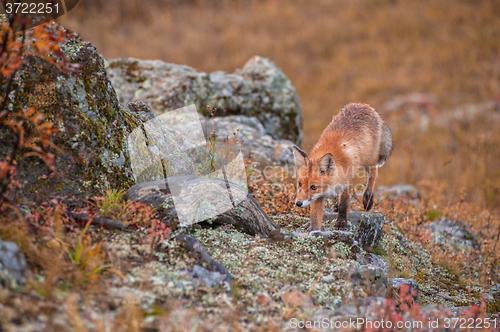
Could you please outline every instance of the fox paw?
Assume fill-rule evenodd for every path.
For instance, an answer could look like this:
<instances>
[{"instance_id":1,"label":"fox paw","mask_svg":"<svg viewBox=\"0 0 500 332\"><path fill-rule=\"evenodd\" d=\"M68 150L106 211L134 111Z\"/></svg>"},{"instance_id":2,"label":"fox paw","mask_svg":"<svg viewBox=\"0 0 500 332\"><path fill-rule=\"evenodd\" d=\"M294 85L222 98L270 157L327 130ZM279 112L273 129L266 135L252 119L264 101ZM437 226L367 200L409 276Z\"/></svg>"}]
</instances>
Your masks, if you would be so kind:
<instances>
[{"instance_id":1,"label":"fox paw","mask_svg":"<svg viewBox=\"0 0 500 332\"><path fill-rule=\"evenodd\" d=\"M335 203L332 208L333 212L338 212L339 210L339 205L337 201L336 205Z\"/></svg>"},{"instance_id":2,"label":"fox paw","mask_svg":"<svg viewBox=\"0 0 500 332\"><path fill-rule=\"evenodd\" d=\"M371 210L374 201L373 198L373 192L371 192L365 191L363 195L363 204L365 211L367 211Z\"/></svg>"},{"instance_id":3,"label":"fox paw","mask_svg":"<svg viewBox=\"0 0 500 332\"><path fill-rule=\"evenodd\" d=\"M337 219L335 226L335 229L338 230L346 230L347 228L347 220L345 219Z\"/></svg>"}]
</instances>

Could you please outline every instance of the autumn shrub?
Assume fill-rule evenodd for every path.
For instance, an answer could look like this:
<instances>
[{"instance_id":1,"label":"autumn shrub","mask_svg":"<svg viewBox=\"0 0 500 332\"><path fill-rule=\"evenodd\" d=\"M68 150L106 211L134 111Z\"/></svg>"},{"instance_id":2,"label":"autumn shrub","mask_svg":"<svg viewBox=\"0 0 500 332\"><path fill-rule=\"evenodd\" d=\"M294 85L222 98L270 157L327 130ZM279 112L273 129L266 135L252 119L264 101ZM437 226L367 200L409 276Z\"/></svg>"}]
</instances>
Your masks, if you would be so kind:
<instances>
[{"instance_id":1,"label":"autumn shrub","mask_svg":"<svg viewBox=\"0 0 500 332\"><path fill-rule=\"evenodd\" d=\"M4 144L10 143L11 149L4 155L0 156L0 208L5 208L8 201L6 194L10 190L20 185L15 179L17 165L20 158L38 157L48 166L50 171L55 171L52 167L54 160L53 150L61 150L51 142L50 137L55 130L53 122L45 121L43 113L32 108L21 109L18 102L16 93L17 85L14 81L15 74L25 63L25 56L31 55L39 57L53 65L66 74L71 67L59 46L64 40L66 36L66 31L53 32L48 23L26 30L30 23L29 21L15 16L2 20L0 29L0 127ZM19 31L19 26L24 30Z\"/></svg>"},{"instance_id":2,"label":"autumn shrub","mask_svg":"<svg viewBox=\"0 0 500 332\"><path fill-rule=\"evenodd\" d=\"M487 331L496 331L499 325L486 316L486 305L483 301L480 305L475 305L461 310L461 315L456 317L453 316L448 308L438 306L432 310L425 310L413 300L416 295L416 291L412 290L406 285L402 285L399 290L398 299L386 299L381 306L376 306L368 312L361 312L361 318L365 320L360 330L373 332L378 331L435 331L457 331L481 329ZM370 319L366 318L369 314L372 318Z\"/></svg>"},{"instance_id":3,"label":"autumn shrub","mask_svg":"<svg viewBox=\"0 0 500 332\"><path fill-rule=\"evenodd\" d=\"M78 229L65 214L67 208L63 203L54 199L48 202L44 202L37 207L32 208L32 213L24 216L20 215L5 214L0 216L0 237L5 241L14 241L23 252L31 271L27 275L28 279L27 288L35 290L39 295L47 299L52 297L55 289L68 287L66 285L87 290L94 289L103 274L108 273L110 269L109 260L106 253L102 248L102 241L95 238L88 233L89 222L83 230Z\"/></svg>"}]
</instances>

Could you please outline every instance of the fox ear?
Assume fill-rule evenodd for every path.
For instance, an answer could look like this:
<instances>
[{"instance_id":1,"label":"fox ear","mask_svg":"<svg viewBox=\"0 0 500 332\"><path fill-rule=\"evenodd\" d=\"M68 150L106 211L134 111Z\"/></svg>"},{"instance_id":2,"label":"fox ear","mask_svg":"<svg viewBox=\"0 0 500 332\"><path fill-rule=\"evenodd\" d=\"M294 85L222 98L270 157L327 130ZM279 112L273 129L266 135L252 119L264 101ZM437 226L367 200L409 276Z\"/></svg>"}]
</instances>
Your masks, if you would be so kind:
<instances>
[{"instance_id":1,"label":"fox ear","mask_svg":"<svg viewBox=\"0 0 500 332\"><path fill-rule=\"evenodd\" d=\"M326 175L326 174L334 169L335 163L334 159L331 153L326 153L318 162L318 169L320 173L321 174Z\"/></svg>"},{"instance_id":2,"label":"fox ear","mask_svg":"<svg viewBox=\"0 0 500 332\"><path fill-rule=\"evenodd\" d=\"M295 162L295 164L296 168L305 167L307 166L308 158L307 154L296 146L293 146L293 151Z\"/></svg>"}]
</instances>

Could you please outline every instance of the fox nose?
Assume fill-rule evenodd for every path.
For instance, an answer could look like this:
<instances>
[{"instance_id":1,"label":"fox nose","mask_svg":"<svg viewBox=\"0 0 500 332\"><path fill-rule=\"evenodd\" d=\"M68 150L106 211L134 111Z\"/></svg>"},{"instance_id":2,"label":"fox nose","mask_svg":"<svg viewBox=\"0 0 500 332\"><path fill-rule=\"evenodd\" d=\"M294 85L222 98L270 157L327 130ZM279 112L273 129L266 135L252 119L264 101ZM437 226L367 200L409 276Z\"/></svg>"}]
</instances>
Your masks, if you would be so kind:
<instances>
[{"instance_id":1,"label":"fox nose","mask_svg":"<svg viewBox=\"0 0 500 332\"><path fill-rule=\"evenodd\" d=\"M295 205L296 204L299 208L300 207L302 206L302 202L300 201L296 201Z\"/></svg>"}]
</instances>

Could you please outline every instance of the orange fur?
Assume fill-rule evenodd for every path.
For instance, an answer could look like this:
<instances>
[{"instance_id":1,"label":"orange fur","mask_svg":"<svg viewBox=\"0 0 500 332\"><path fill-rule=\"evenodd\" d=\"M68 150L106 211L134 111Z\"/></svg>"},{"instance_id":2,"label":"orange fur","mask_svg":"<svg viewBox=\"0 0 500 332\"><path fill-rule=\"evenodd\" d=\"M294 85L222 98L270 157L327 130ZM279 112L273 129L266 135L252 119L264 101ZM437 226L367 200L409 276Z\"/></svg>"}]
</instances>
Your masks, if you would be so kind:
<instances>
[{"instance_id":1,"label":"orange fur","mask_svg":"<svg viewBox=\"0 0 500 332\"><path fill-rule=\"evenodd\" d=\"M293 149L297 171L298 187L296 205L305 207L311 205L311 230L320 230L322 223L325 197L339 197L339 216L337 220L337 228L342 229L346 227L349 201L349 192L353 184L354 179L363 171L367 173L368 182L363 198L365 210L369 210L373 203L373 190L377 174L377 168L383 165L392 151L392 136L381 116L367 104L352 103L345 106L334 118L324 131L309 156L297 147Z\"/></svg>"}]
</instances>

